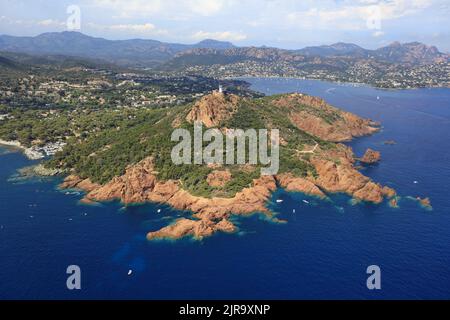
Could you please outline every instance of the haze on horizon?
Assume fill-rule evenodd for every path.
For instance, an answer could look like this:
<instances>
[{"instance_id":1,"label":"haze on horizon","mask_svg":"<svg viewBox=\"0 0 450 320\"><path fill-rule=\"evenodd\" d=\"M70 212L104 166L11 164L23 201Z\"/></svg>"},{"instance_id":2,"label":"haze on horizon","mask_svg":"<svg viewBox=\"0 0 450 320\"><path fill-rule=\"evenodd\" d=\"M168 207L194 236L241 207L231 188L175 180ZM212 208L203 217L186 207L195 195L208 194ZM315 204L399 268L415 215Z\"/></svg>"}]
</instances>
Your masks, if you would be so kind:
<instances>
[{"instance_id":1,"label":"haze on horizon","mask_svg":"<svg viewBox=\"0 0 450 320\"><path fill-rule=\"evenodd\" d=\"M20 36L33 36L46 32L68 31L67 21L71 14L67 9L74 5L80 10L80 29L73 30L89 35L111 39L127 39L136 38L160 40L165 42L194 43L208 38L232 42L239 46L260 46L264 45L290 49L297 49L307 46L346 42L354 43L369 49L381 47L395 41L408 42L417 41L436 46L442 51L450 51L450 32L448 26L450 22L450 3L445 0L301 0L113 0L0 0L0 34Z\"/></svg>"}]
</instances>

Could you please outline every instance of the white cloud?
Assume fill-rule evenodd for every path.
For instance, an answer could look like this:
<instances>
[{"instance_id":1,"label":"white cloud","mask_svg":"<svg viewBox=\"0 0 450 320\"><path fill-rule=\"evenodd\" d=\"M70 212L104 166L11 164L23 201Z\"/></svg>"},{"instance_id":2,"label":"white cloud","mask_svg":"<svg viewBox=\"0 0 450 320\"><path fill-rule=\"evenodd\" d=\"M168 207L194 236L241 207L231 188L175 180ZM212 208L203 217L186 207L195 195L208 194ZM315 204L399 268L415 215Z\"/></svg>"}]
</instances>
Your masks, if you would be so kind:
<instances>
[{"instance_id":1,"label":"white cloud","mask_svg":"<svg viewBox=\"0 0 450 320\"><path fill-rule=\"evenodd\" d=\"M148 35L168 35L169 33L167 30L158 28L152 23L134 24L124 24L106 25L102 25L94 23L88 23L87 26L93 29L105 31L122 32L131 34Z\"/></svg>"},{"instance_id":2,"label":"white cloud","mask_svg":"<svg viewBox=\"0 0 450 320\"><path fill-rule=\"evenodd\" d=\"M384 35L385 33L382 31L376 31L371 34L375 37L379 37Z\"/></svg>"},{"instance_id":3,"label":"white cloud","mask_svg":"<svg viewBox=\"0 0 450 320\"><path fill-rule=\"evenodd\" d=\"M198 31L192 35L192 38L198 40L208 39L212 39L224 41L241 41L247 39L247 35L244 34L239 32L223 31L225 32L212 32Z\"/></svg>"},{"instance_id":4,"label":"white cloud","mask_svg":"<svg viewBox=\"0 0 450 320\"><path fill-rule=\"evenodd\" d=\"M46 19L37 22L37 25L42 26L48 27L49 26L65 26L65 23L57 20L50 19Z\"/></svg>"},{"instance_id":5,"label":"white cloud","mask_svg":"<svg viewBox=\"0 0 450 320\"><path fill-rule=\"evenodd\" d=\"M428 7L432 4L432 0L360 0L356 1L344 1L339 5L311 8L307 10L291 12L287 14L287 21L292 25L297 25L305 28L309 28L351 30L360 30L368 27L373 19L377 19L380 23L384 20L390 20L413 14Z\"/></svg>"},{"instance_id":6,"label":"white cloud","mask_svg":"<svg viewBox=\"0 0 450 320\"><path fill-rule=\"evenodd\" d=\"M152 31L156 30L156 26L150 23L146 23L144 24L123 24L113 25L109 26L110 29L115 30L126 31L145 32Z\"/></svg>"},{"instance_id":7,"label":"white cloud","mask_svg":"<svg viewBox=\"0 0 450 320\"><path fill-rule=\"evenodd\" d=\"M52 19L36 20L32 19L30 20L16 19L12 19L8 17L4 16L0 16L0 22L4 22L5 24L21 26L26 27L31 27L33 28L37 26L40 27L63 27L67 24L66 23L61 21Z\"/></svg>"},{"instance_id":8,"label":"white cloud","mask_svg":"<svg viewBox=\"0 0 450 320\"><path fill-rule=\"evenodd\" d=\"M219 12L223 9L224 5L224 0L189 0L186 4L189 10L195 13L205 16L210 16L215 14Z\"/></svg>"},{"instance_id":9,"label":"white cloud","mask_svg":"<svg viewBox=\"0 0 450 320\"><path fill-rule=\"evenodd\" d=\"M169 19L173 17L178 20L187 15L194 16L198 15L205 16L211 16L220 13L222 9L223 9L234 4L236 0L95 0L93 6L113 11L115 17L130 18L147 16L163 16Z\"/></svg>"},{"instance_id":10,"label":"white cloud","mask_svg":"<svg viewBox=\"0 0 450 320\"><path fill-rule=\"evenodd\" d=\"M160 0L95 0L93 5L104 9L108 9L116 12L118 16L123 17L129 17L151 15L157 14L161 12L163 8L163 2Z\"/></svg>"}]
</instances>

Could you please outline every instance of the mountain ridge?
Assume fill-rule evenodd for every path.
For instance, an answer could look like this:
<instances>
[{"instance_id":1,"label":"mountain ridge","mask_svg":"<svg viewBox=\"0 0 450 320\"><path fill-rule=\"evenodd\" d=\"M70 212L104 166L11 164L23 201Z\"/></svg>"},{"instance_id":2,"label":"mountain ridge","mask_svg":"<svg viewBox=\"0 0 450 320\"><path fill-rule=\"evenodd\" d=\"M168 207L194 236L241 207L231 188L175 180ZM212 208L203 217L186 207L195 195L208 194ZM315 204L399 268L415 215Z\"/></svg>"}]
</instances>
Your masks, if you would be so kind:
<instances>
[{"instance_id":1,"label":"mountain ridge","mask_svg":"<svg viewBox=\"0 0 450 320\"><path fill-rule=\"evenodd\" d=\"M301 49L291 50L264 46L260 47L248 46L239 48L230 42L206 39L194 44L185 44L162 42L157 40L145 39L110 40L104 38L90 36L79 32L69 31L62 32L51 32L40 34L34 37L21 37L6 35L0 35L0 51L7 51L34 54L52 54L101 59L118 64L149 67L166 62L183 53L190 53L197 54L207 50L218 51L235 50L239 49L256 52L276 52L276 56L283 55L314 57L337 57L370 58L382 59L392 63L429 63L439 59L445 59L449 55L439 51L436 46L430 46L417 42L400 43L394 42L388 45L374 50L366 49L358 45L351 43L338 42L330 45L310 46Z\"/></svg>"},{"instance_id":2,"label":"mountain ridge","mask_svg":"<svg viewBox=\"0 0 450 320\"><path fill-rule=\"evenodd\" d=\"M169 43L148 39L109 40L98 37L92 37L79 32L67 31L62 32L54 32L44 33L34 37L18 37L6 35L0 35L0 50L22 53L35 54L50 54L74 56L102 59L106 61L124 65L136 65L149 66L160 63L172 57L178 52L189 49L206 47L221 49L234 47L231 43L208 39L202 41L191 45L187 44Z\"/></svg>"}]
</instances>

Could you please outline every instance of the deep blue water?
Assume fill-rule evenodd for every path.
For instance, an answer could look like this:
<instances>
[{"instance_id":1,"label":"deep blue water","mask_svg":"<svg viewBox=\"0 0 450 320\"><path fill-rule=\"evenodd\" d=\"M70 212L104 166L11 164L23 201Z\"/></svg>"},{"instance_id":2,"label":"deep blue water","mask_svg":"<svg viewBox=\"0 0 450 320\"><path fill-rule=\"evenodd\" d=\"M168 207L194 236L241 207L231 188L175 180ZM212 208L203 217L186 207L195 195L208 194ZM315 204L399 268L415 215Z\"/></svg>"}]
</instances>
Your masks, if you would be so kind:
<instances>
[{"instance_id":1,"label":"deep blue water","mask_svg":"<svg viewBox=\"0 0 450 320\"><path fill-rule=\"evenodd\" d=\"M273 299L330 298L345 299L400 298L413 299L450 298L450 198L448 194L450 175L450 89L430 89L391 91L314 81L279 79L250 79L255 88L267 94L298 91L320 96L337 107L383 122L383 131L375 135L359 139L350 144L359 156L368 146L381 151L383 160L379 165L365 169L364 173L380 183L394 187L403 197L397 210L386 205L351 205L347 196L337 195L327 202L278 190L273 199L285 199L282 204L269 204L288 224L277 224L266 221L255 215L249 218L237 218L241 233L231 235L219 234L199 242L191 240L148 242L144 239L147 231L158 229L183 213L171 210L167 207L149 204L124 208L118 203L89 206L78 205L82 195L68 195L56 189L58 178L22 182L11 180L17 169L30 164L20 153L1 149L0 162L0 298L48 299L52 298L113 299L119 298L178 299L231 299L252 298ZM82 272L82 291L66 290L66 267L72 264L80 265ZM366 287L366 267L373 264L380 265L382 274L382 291L369 291ZM430 196L434 210L427 211L405 196ZM384 140L395 140L397 145L383 145ZM129 269L133 270L132 276L126 275Z\"/></svg>"}]
</instances>

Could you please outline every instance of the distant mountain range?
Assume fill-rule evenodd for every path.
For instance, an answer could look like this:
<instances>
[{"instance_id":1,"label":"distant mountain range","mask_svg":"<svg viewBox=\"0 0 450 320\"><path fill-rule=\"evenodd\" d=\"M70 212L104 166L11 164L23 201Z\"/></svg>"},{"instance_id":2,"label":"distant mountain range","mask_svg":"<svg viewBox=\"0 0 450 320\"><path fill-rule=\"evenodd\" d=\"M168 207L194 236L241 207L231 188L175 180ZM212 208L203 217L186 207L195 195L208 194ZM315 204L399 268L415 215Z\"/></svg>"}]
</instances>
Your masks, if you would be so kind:
<instances>
[{"instance_id":1,"label":"distant mountain range","mask_svg":"<svg viewBox=\"0 0 450 320\"><path fill-rule=\"evenodd\" d=\"M365 56L368 50L365 49L355 44L339 42L331 45L313 46L302 48L304 49L296 50L295 52L302 55L311 56L330 56L347 55L351 54L352 55L356 55Z\"/></svg>"},{"instance_id":2,"label":"distant mountain range","mask_svg":"<svg viewBox=\"0 0 450 320\"><path fill-rule=\"evenodd\" d=\"M307 59L314 57L325 58L366 59L373 59L390 63L413 64L426 64L448 60L449 55L442 53L435 47L416 42L401 44L397 42L375 50L368 50L354 44L344 43L338 43L330 45L308 47L298 50L290 50L262 47L236 47L232 43L208 39L192 45L160 42L153 40L132 39L128 40L110 40L88 36L78 32L43 33L35 37L18 37L4 35L0 36L0 51L16 52L37 55L60 55L80 57L101 60L125 66L144 67L153 67L164 63L168 65L201 64L206 56L209 62L230 63L246 59L292 61Z\"/></svg>"},{"instance_id":3,"label":"distant mountain range","mask_svg":"<svg viewBox=\"0 0 450 320\"><path fill-rule=\"evenodd\" d=\"M299 50L288 50L264 47L236 47L224 50L219 50L208 48L200 48L184 51L177 53L172 63L186 64L186 60L201 60L198 56L209 57L205 60L215 60L215 63L230 63L230 61L237 62L237 60L256 60L273 61L277 60L282 61L301 61L310 60L314 58L323 59L330 59L342 61L370 59L386 63L411 64L411 65L422 64L429 64L448 60L449 55L441 52L435 47L416 42L402 44L397 41L387 46L374 50L368 50L354 44L342 43L304 48Z\"/></svg>"},{"instance_id":4,"label":"distant mountain range","mask_svg":"<svg viewBox=\"0 0 450 320\"><path fill-rule=\"evenodd\" d=\"M363 58L374 58L395 63L432 63L447 56L446 54L442 53L434 46L428 46L418 42L414 42L402 44L398 42L395 42L387 46L374 50L368 50L354 44L344 43L338 43L326 46L307 47L303 49L295 51L298 54L308 56L319 56L323 57L340 56L349 56Z\"/></svg>"},{"instance_id":5,"label":"distant mountain range","mask_svg":"<svg viewBox=\"0 0 450 320\"><path fill-rule=\"evenodd\" d=\"M78 32L55 32L53 33L46 33L33 37L19 37L4 35L0 35L0 51L4 51L26 53L36 55L61 55L100 59L122 65L128 65L148 67L168 60L181 51L198 48L209 48L222 50L235 47L230 42L224 42L208 39L192 45L166 43L153 40L132 39L130 40L110 40L88 36Z\"/></svg>"}]
</instances>

